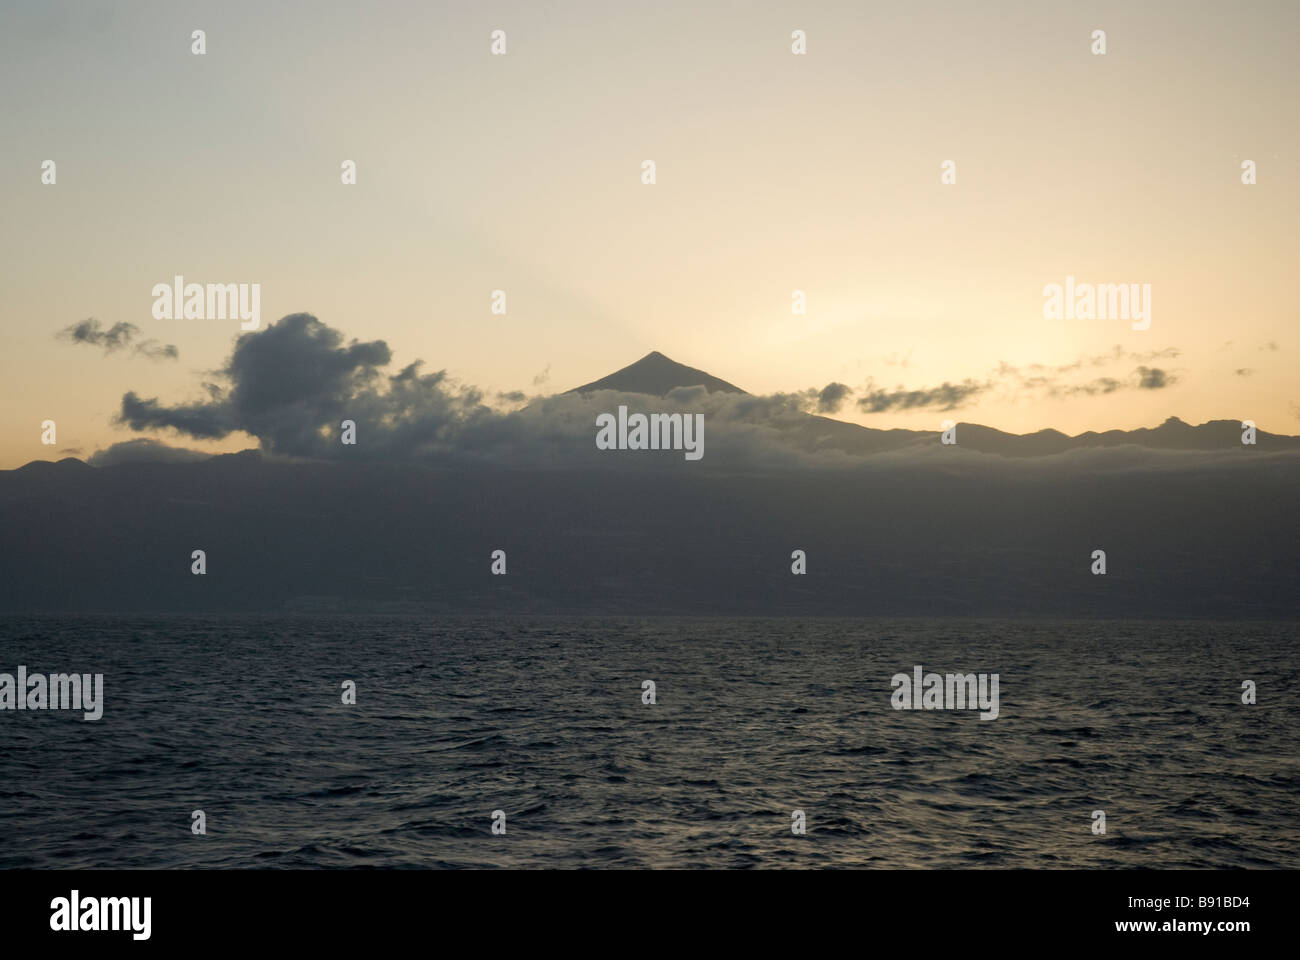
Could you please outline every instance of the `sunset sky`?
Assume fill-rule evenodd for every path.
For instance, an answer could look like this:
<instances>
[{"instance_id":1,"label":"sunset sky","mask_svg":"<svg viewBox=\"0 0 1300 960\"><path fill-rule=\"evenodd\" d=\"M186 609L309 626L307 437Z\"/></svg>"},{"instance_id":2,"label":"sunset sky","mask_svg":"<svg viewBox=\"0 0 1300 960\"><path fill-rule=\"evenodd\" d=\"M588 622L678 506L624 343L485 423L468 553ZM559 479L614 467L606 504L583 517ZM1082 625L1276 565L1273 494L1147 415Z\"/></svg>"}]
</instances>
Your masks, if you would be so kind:
<instances>
[{"instance_id":1,"label":"sunset sky","mask_svg":"<svg viewBox=\"0 0 1300 960\"><path fill-rule=\"evenodd\" d=\"M935 428L949 417L1018 432L1148 427L1165 420L1253 419L1266 431L1300 435L1296 278L1300 255L1299 3L1090 3L1085 13L1043 3L545 2L321 3L25 3L0 8L0 255L5 265L0 302L0 468L100 449L134 435L111 422L128 390L172 405L198 399L240 332L237 320L154 320L152 286L161 282L261 283L262 326L304 310L353 339L387 341L395 370L416 359L488 391L556 392L599 378L655 349L755 393L797 392L839 381L856 391L837 417L875 427ZM1044 285L1077 282L1151 284L1151 328L1136 332L1127 320L1044 320ZM919 391L969 382L979 387L962 406L863 411L865 389ZM85 319L139 327L134 344L111 352L55 336ZM225 451L255 445L245 434L212 444L161 434L178 445ZM176 347L176 360L132 348L143 340ZM58 422L57 450L39 443L42 420ZM490 313L492 290L507 292L507 315ZM507 55L490 54L491 32L506 31ZM357 185L340 183L342 161L357 162ZM807 315L791 314L792 291L806 291ZM192 30L206 31L206 55L191 54ZM806 31L807 55L791 54L793 30ZM1255 160L1257 184L1242 185L1242 161ZM40 182L44 160L57 163L57 184ZM1107 54L1090 52L1096 29L1106 31ZM643 160L656 163L656 184L641 183ZM956 184L939 182L945 160L955 162Z\"/></svg>"}]
</instances>

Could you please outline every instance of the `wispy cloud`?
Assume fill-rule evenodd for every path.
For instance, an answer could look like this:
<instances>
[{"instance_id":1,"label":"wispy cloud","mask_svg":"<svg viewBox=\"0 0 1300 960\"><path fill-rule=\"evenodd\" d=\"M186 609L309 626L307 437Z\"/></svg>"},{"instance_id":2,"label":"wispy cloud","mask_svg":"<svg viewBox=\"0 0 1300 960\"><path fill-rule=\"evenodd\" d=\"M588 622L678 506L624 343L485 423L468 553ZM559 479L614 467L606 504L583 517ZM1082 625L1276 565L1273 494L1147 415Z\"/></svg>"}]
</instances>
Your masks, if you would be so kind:
<instances>
[{"instance_id":1,"label":"wispy cloud","mask_svg":"<svg viewBox=\"0 0 1300 960\"><path fill-rule=\"evenodd\" d=\"M1127 389L1162 389L1178 382L1178 375L1163 368L1147 366L1151 361L1177 358L1181 354L1176 346L1145 352L1126 351L1118 345L1106 353L1079 356L1071 362L1060 364L1035 363L1021 367L1004 362L983 378L967 378L957 383L946 381L936 386L882 388L869 380L856 401L861 412L872 414L904 410L933 409L948 411L971 405L993 394L1010 401L1026 398L1054 399L1103 396ZM1093 376L1082 380L1070 375L1131 362L1139 365L1126 375ZM811 390L804 393L812 395L818 392Z\"/></svg>"},{"instance_id":2,"label":"wispy cloud","mask_svg":"<svg viewBox=\"0 0 1300 960\"><path fill-rule=\"evenodd\" d=\"M175 345L165 345L154 339L137 342L136 338L140 331L136 325L128 322L119 322L106 329L102 329L98 320L93 317L61 329L55 337L76 344L83 344L100 347L107 354L129 349L134 353L156 360L177 359L179 354Z\"/></svg>"},{"instance_id":3,"label":"wispy cloud","mask_svg":"<svg viewBox=\"0 0 1300 960\"><path fill-rule=\"evenodd\" d=\"M858 408L867 413L879 413L900 410L910 410L931 408L943 411L952 410L965 405L989 390L993 384L987 381L982 383L969 379L957 384L946 382L934 387L908 389L897 387L891 390L877 387L869 380L857 402Z\"/></svg>"},{"instance_id":4,"label":"wispy cloud","mask_svg":"<svg viewBox=\"0 0 1300 960\"><path fill-rule=\"evenodd\" d=\"M1139 377L1138 388L1148 390L1163 389L1175 382L1178 378L1159 368L1150 368L1142 365L1137 371Z\"/></svg>"},{"instance_id":5,"label":"wispy cloud","mask_svg":"<svg viewBox=\"0 0 1300 960\"><path fill-rule=\"evenodd\" d=\"M113 444L105 449L97 451L88 458L87 463L97 467L113 466L121 463L142 462L158 462L177 463L194 462L210 459L212 454L169 445L151 438L134 438L129 440Z\"/></svg>"}]
</instances>

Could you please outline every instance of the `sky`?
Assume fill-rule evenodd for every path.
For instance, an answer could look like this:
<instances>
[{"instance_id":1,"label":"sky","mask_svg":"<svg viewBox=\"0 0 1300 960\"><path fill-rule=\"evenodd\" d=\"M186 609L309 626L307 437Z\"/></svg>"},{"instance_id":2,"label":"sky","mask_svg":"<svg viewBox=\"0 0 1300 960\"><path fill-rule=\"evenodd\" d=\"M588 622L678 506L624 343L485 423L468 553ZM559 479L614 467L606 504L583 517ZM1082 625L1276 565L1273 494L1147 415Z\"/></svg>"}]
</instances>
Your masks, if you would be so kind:
<instances>
[{"instance_id":1,"label":"sky","mask_svg":"<svg viewBox=\"0 0 1300 960\"><path fill-rule=\"evenodd\" d=\"M182 274L191 283L260 283L262 326L307 311L348 340L387 343L393 373L415 360L486 392L554 393L599 378L655 349L757 394L790 393L842 383L851 391L834 416L879 428L937 429L948 418L1020 433L1051 427L1070 432L1247 417L1271 433L1300 434L1295 278L1300 246L1300 133L1295 122L1300 6L1293 2L989 3L340 3L4 3L0 8L0 257L6 265L0 296L0 468L95 451L142 434L173 442L174 432L137 432L117 421L127 394L173 406L202 400L241 335L237 319L155 319L153 287ZM1150 321L1045 317L1044 286L1076 282L1150 284ZM257 445L240 432L183 445L216 451ZM45 419L57 422L55 447L40 443ZM492 55L492 31L505 31L506 54ZM506 314L491 312L493 290L506 291ZM356 162L356 184L340 182L345 160ZM1255 161L1256 183L1242 184L1244 160ZM806 54L792 53L793 31L805 32ZM191 52L195 29L205 31L206 53ZM42 183L44 161L56 161L56 182ZM1094 54L1094 30L1105 30L1106 53ZM806 295L806 314L792 312L794 290Z\"/></svg>"}]
</instances>

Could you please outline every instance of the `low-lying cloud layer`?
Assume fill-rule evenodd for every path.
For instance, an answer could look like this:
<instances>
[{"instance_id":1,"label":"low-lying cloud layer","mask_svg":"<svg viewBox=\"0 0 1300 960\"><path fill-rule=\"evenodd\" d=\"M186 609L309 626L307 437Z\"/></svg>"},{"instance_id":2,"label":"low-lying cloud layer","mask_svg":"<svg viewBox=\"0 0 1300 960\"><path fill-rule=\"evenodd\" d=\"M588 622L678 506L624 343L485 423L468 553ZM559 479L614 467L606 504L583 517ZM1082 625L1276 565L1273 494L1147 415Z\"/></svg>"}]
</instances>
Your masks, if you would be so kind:
<instances>
[{"instance_id":1,"label":"low-lying cloud layer","mask_svg":"<svg viewBox=\"0 0 1300 960\"><path fill-rule=\"evenodd\" d=\"M241 432L256 438L265 453L287 457L472 462L524 467L593 465L642 468L652 463L685 462L668 451L634 452L621 456L595 449L595 417L624 405L633 411L703 413L707 427L704 443L709 466L725 462L728 468L795 466L812 458L821 462L846 460L844 452L797 449L781 431L792 421L802 424L804 407L833 410L849 392L846 386L835 383L811 396L708 393L703 387L683 387L662 398L606 391L531 397L518 393L487 395L479 389L456 382L443 371L425 373L419 361L390 374L391 350L385 341L346 341L342 334L309 314L293 314L262 331L241 335L228 361L198 400L174 405L130 391L123 396L117 421L139 432L168 431L197 440L219 440ZM101 462L139 458L161 448L117 445L102 453ZM341 444L341 424L348 419L356 424L356 445Z\"/></svg>"},{"instance_id":2,"label":"low-lying cloud layer","mask_svg":"<svg viewBox=\"0 0 1300 960\"><path fill-rule=\"evenodd\" d=\"M835 413L853 397L862 410L954 409L995 388L1032 393L1098 394L1123 389L1163 389L1175 380L1164 370L1141 363L1130 376L1066 380L1066 375L1114 362L1127 363L1177 355L1175 350L1142 355L1119 351L1061 366L1018 369L1004 364L985 381L968 380L929 388L880 388L869 382L859 392L840 382L799 392L759 396L682 386L661 399L606 390L531 397L519 392L491 395L453 380L442 370L426 373L420 360L390 373L392 353L385 340L353 341L309 314L294 314L263 330L240 335L230 357L196 401L175 404L129 392L123 396L117 422L140 432L170 431L195 440L220 440L239 433L253 436L266 454L298 458L476 463L525 468L547 467L679 468L684 458L670 451L605 451L595 448L596 416L626 406L630 412L704 414L705 468L735 470L859 465L869 453L888 460L906 446L908 456L935 456L937 432L875 431L807 414ZM103 450L90 461L99 465L140 459L185 460L203 455L151 439L138 439ZM356 444L341 443L343 421L354 422Z\"/></svg>"},{"instance_id":3,"label":"low-lying cloud layer","mask_svg":"<svg viewBox=\"0 0 1300 960\"><path fill-rule=\"evenodd\" d=\"M172 463L195 462L210 459L212 455L204 452L173 446L154 439L142 437L116 443L91 455L86 462L92 466L103 467L125 463L142 462L163 462Z\"/></svg>"}]
</instances>

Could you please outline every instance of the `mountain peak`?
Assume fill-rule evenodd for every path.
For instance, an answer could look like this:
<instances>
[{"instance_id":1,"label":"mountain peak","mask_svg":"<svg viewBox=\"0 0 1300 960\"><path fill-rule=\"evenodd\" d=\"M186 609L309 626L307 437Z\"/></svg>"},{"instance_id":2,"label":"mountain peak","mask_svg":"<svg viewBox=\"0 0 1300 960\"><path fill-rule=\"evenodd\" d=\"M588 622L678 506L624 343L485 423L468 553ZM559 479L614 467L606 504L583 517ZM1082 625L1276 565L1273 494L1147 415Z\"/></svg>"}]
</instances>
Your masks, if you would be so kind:
<instances>
[{"instance_id":1,"label":"mountain peak","mask_svg":"<svg viewBox=\"0 0 1300 960\"><path fill-rule=\"evenodd\" d=\"M704 386L709 392L745 393L745 391L704 371L677 362L658 351L651 351L639 360L603 378L567 391L584 393L600 390L605 390L663 396L680 387Z\"/></svg>"}]
</instances>

